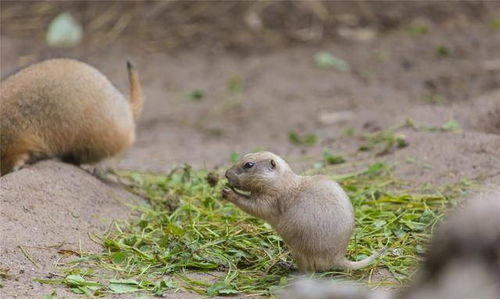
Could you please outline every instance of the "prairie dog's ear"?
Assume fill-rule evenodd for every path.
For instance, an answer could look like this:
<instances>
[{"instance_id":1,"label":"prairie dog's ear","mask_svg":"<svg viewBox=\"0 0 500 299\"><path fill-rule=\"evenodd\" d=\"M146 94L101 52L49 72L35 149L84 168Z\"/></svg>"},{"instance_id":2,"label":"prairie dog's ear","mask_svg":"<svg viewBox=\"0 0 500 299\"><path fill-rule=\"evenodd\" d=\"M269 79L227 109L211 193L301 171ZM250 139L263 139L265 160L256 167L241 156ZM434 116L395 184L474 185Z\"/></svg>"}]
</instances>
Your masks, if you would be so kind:
<instances>
[{"instance_id":1,"label":"prairie dog's ear","mask_svg":"<svg viewBox=\"0 0 500 299\"><path fill-rule=\"evenodd\" d=\"M276 168L276 164L277 165L275 160L273 159L271 159L270 163L272 167L272 168Z\"/></svg>"}]
</instances>

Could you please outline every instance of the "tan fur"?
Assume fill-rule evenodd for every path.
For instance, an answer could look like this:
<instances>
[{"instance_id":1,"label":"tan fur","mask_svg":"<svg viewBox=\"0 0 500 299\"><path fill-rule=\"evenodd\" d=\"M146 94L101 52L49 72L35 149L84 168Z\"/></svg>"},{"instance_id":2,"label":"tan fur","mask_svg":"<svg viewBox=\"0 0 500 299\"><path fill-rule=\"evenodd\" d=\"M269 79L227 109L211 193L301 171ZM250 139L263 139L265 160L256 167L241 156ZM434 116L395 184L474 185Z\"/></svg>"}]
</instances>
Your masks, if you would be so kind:
<instances>
[{"instance_id":1,"label":"tan fur","mask_svg":"<svg viewBox=\"0 0 500 299\"><path fill-rule=\"evenodd\" d=\"M354 216L352 204L345 193L339 185L325 176L300 176L295 174L284 160L271 152L260 152L245 155L242 160L229 169L226 174L232 190L227 188L223 190L223 197L229 200L248 213L269 222L290 248L292 254L296 259L300 269L308 271L324 271L336 267L348 269L358 269L366 266L383 252L382 250L361 261L355 262L345 259L346 249L351 236L354 224ZM255 163L251 168L245 169L244 165L249 162ZM250 192L249 196L237 190Z\"/></svg>"},{"instance_id":2,"label":"tan fur","mask_svg":"<svg viewBox=\"0 0 500 299\"><path fill-rule=\"evenodd\" d=\"M23 69L1 82L0 101L0 173L4 175L28 163L42 159L56 157L75 164L92 164L107 158L119 155L128 149L135 140L135 119L139 115L143 102L139 78L133 67L129 63L130 101L126 100L104 75L90 65L71 59L51 59L32 65Z\"/></svg>"}]
</instances>

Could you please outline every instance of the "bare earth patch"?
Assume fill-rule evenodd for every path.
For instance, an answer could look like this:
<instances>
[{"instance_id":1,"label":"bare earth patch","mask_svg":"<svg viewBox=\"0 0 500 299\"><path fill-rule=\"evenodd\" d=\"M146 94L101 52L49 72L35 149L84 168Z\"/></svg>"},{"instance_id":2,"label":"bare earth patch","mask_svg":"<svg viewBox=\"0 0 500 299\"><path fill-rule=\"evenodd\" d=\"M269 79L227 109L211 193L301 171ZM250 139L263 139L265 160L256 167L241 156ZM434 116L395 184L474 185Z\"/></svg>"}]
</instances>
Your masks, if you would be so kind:
<instances>
[{"instance_id":1,"label":"bare earth patch","mask_svg":"<svg viewBox=\"0 0 500 299\"><path fill-rule=\"evenodd\" d=\"M51 293L54 287L36 282L32 278L49 278L57 263L64 259L64 252L74 256L70 251L78 252L95 252L102 247L90 240L89 235L102 233L108 229L113 219L126 219L130 213L125 203L141 203L137 198L118 188L107 185L80 168L55 161L45 161L0 178L0 236L0 267L8 270L4 288L0 289L3 298L32 298ZM59 295L72 295L68 290L58 290Z\"/></svg>"},{"instance_id":2,"label":"bare earth patch","mask_svg":"<svg viewBox=\"0 0 500 299\"><path fill-rule=\"evenodd\" d=\"M134 147L124 158L119 168L166 173L177 165L188 163L197 168L210 169L227 165L233 152L242 153L265 148L286 157L297 172L305 171L321 160L321 152L326 148L345 157L348 162L360 163L383 160L394 164L396 175L416 183L447 183L470 179L485 185L500 186L500 68L487 67L488 63L499 59L500 33L489 29L485 20L479 18L476 22L466 22L459 27L433 26L426 35L412 36L401 29L386 33L367 43L344 40L312 45L302 45L274 51L241 54L218 49L197 49L169 52L146 49L124 37L106 48L54 50L48 48L36 37L20 38L1 31L1 73L3 77L22 65L50 57L76 57L100 68L122 91L127 92L125 58L132 57L138 67L147 99L143 115L138 124L138 140ZM58 250L97 251L103 249L89 239L88 234L106 232L112 219L129 217L126 202L140 203L138 199L125 191L106 184L79 168L58 162L43 162L0 178L0 270L9 269L0 292L1 297L29 298L48 294L55 288L34 282L33 278L47 278L62 257ZM438 128L453 119L461 126L457 132L420 130L404 128L399 131L408 137L409 145L378 157L357 150L365 142L362 135L405 122L409 118L424 128ZM315 66L312 56L320 51L327 51L350 63L351 71L322 70ZM313 146L296 146L288 140L291 131L316 135L319 141ZM342 121L324 122L321 114L348 112ZM201 101L188 100L185 93L196 89L204 91ZM242 91L236 94L227 85L231 79L241 81ZM437 55L437 49L443 46L452 50L453 55L446 57ZM69 290L58 288L58 295L73 296ZM354 136L346 136L345 129L353 129Z\"/></svg>"}]
</instances>

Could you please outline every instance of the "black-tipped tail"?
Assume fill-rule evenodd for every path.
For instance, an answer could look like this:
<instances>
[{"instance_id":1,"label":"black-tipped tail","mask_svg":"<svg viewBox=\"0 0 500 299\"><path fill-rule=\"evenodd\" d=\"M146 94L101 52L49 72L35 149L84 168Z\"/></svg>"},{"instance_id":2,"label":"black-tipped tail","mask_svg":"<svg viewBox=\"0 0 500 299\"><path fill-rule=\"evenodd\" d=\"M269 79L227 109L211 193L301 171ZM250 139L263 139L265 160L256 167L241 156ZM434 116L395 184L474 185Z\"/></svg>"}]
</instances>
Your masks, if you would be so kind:
<instances>
[{"instance_id":1,"label":"black-tipped tail","mask_svg":"<svg viewBox=\"0 0 500 299\"><path fill-rule=\"evenodd\" d=\"M143 97L141 84L139 78L138 72L136 71L135 67L131 61L127 58L127 66L129 78L130 89L129 96L129 100L132 113L135 120L137 120L142 110L143 102L144 101Z\"/></svg>"},{"instance_id":2,"label":"black-tipped tail","mask_svg":"<svg viewBox=\"0 0 500 299\"><path fill-rule=\"evenodd\" d=\"M134 65L130 59L127 59L126 61L127 69L128 71L135 70L135 66Z\"/></svg>"}]
</instances>

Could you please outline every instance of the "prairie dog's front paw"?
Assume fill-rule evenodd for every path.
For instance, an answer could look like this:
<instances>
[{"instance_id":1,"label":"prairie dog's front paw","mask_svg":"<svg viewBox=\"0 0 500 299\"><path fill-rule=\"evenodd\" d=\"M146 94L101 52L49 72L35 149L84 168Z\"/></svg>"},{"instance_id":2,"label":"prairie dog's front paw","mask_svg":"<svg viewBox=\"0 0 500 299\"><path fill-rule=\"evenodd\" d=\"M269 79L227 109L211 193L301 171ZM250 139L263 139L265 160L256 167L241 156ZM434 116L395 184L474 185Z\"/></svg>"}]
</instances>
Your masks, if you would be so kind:
<instances>
[{"instance_id":1,"label":"prairie dog's front paw","mask_svg":"<svg viewBox=\"0 0 500 299\"><path fill-rule=\"evenodd\" d=\"M227 200L232 201L234 200L235 195L234 191L227 187L224 187L222 191L222 198Z\"/></svg>"},{"instance_id":2,"label":"prairie dog's front paw","mask_svg":"<svg viewBox=\"0 0 500 299\"><path fill-rule=\"evenodd\" d=\"M225 186L222 190L222 198L227 199L227 198L232 191L230 188L226 187Z\"/></svg>"}]
</instances>

